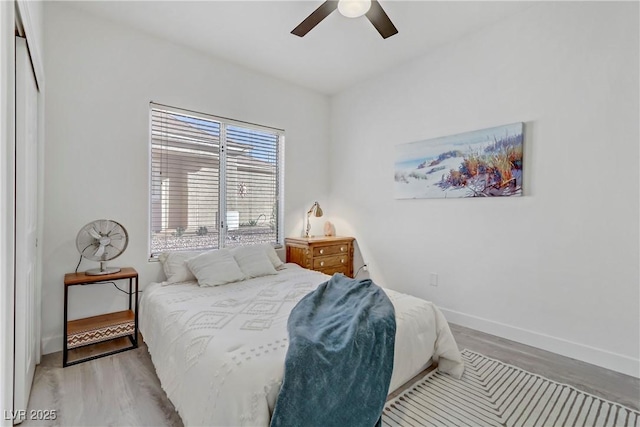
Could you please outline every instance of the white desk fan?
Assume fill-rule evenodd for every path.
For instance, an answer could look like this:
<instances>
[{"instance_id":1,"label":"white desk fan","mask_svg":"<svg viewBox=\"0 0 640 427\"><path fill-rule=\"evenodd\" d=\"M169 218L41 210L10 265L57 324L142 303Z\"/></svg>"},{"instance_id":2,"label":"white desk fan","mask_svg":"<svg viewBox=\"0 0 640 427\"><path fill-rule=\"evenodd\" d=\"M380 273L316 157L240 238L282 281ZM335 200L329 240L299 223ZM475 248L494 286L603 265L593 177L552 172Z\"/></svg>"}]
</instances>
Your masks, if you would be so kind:
<instances>
[{"instance_id":1,"label":"white desk fan","mask_svg":"<svg viewBox=\"0 0 640 427\"><path fill-rule=\"evenodd\" d=\"M76 245L78 250L82 256L90 260L100 262L100 267L88 270L84 274L91 275L100 275L118 273L121 269L118 267L108 267L106 263L122 254L126 248L128 243L128 234L125 228L117 222L112 220L96 220L84 226L79 232L76 239Z\"/></svg>"}]
</instances>

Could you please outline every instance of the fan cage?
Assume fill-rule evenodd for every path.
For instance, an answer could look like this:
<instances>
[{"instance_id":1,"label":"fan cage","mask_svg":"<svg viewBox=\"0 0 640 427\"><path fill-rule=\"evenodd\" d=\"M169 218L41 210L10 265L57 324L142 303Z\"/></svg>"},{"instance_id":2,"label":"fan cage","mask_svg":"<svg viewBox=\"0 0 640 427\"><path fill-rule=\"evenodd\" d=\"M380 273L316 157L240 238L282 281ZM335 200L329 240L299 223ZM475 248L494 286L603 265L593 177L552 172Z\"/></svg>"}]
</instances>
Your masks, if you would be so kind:
<instances>
[{"instance_id":1,"label":"fan cage","mask_svg":"<svg viewBox=\"0 0 640 427\"><path fill-rule=\"evenodd\" d=\"M115 267L107 266L107 261L111 261L121 255L125 250L128 245L128 234L124 226L116 221L112 220L101 219L90 222L81 228L76 238L76 246L82 257L93 261L100 262L100 267L88 270L84 274L91 275L97 275L112 274L120 271L120 267Z\"/></svg>"}]
</instances>

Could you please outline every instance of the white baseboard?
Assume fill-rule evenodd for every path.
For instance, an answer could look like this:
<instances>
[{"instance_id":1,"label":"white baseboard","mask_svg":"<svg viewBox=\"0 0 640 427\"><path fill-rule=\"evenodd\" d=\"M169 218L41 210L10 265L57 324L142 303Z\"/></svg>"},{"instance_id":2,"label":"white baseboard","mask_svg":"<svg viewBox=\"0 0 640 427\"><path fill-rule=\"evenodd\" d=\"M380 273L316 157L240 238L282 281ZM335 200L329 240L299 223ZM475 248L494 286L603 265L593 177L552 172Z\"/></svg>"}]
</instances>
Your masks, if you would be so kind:
<instances>
[{"instance_id":1,"label":"white baseboard","mask_svg":"<svg viewBox=\"0 0 640 427\"><path fill-rule=\"evenodd\" d=\"M531 346L596 365L628 375L640 378L640 360L627 356L559 338L486 319L440 307L441 310L449 322Z\"/></svg>"},{"instance_id":2,"label":"white baseboard","mask_svg":"<svg viewBox=\"0 0 640 427\"><path fill-rule=\"evenodd\" d=\"M63 338L62 334L58 335L52 336L42 338L42 355L58 352L63 350Z\"/></svg>"}]
</instances>

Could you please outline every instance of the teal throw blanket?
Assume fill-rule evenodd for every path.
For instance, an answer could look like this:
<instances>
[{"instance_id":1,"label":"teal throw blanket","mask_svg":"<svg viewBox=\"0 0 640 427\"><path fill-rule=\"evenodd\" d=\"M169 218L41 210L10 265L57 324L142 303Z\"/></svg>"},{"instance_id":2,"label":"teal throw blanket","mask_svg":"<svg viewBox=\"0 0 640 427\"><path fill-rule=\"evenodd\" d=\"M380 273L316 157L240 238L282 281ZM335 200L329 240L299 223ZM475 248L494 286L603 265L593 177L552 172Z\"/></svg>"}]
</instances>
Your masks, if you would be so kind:
<instances>
[{"instance_id":1,"label":"teal throw blanket","mask_svg":"<svg viewBox=\"0 0 640 427\"><path fill-rule=\"evenodd\" d=\"M369 280L350 279L337 273L332 278L304 297L293 309L288 320L289 346L286 357L283 383L272 416L271 427L304 426L372 427L380 424L380 418L388 392L393 367L396 324L394 307L382 289Z\"/></svg>"}]
</instances>

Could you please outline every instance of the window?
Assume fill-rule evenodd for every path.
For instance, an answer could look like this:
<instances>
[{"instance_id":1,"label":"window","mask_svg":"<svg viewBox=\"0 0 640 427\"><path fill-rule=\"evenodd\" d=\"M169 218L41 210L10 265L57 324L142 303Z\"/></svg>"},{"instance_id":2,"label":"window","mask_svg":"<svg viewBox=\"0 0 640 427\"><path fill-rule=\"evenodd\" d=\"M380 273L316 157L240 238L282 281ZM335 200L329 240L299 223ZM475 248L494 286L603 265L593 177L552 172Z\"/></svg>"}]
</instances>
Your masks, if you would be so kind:
<instances>
[{"instance_id":1,"label":"window","mask_svg":"<svg viewBox=\"0 0 640 427\"><path fill-rule=\"evenodd\" d=\"M282 162L284 131L150 103L151 180L150 185L150 253L152 258L168 251L211 249L258 243L282 244L282 192L283 172Z\"/></svg>"}]
</instances>

